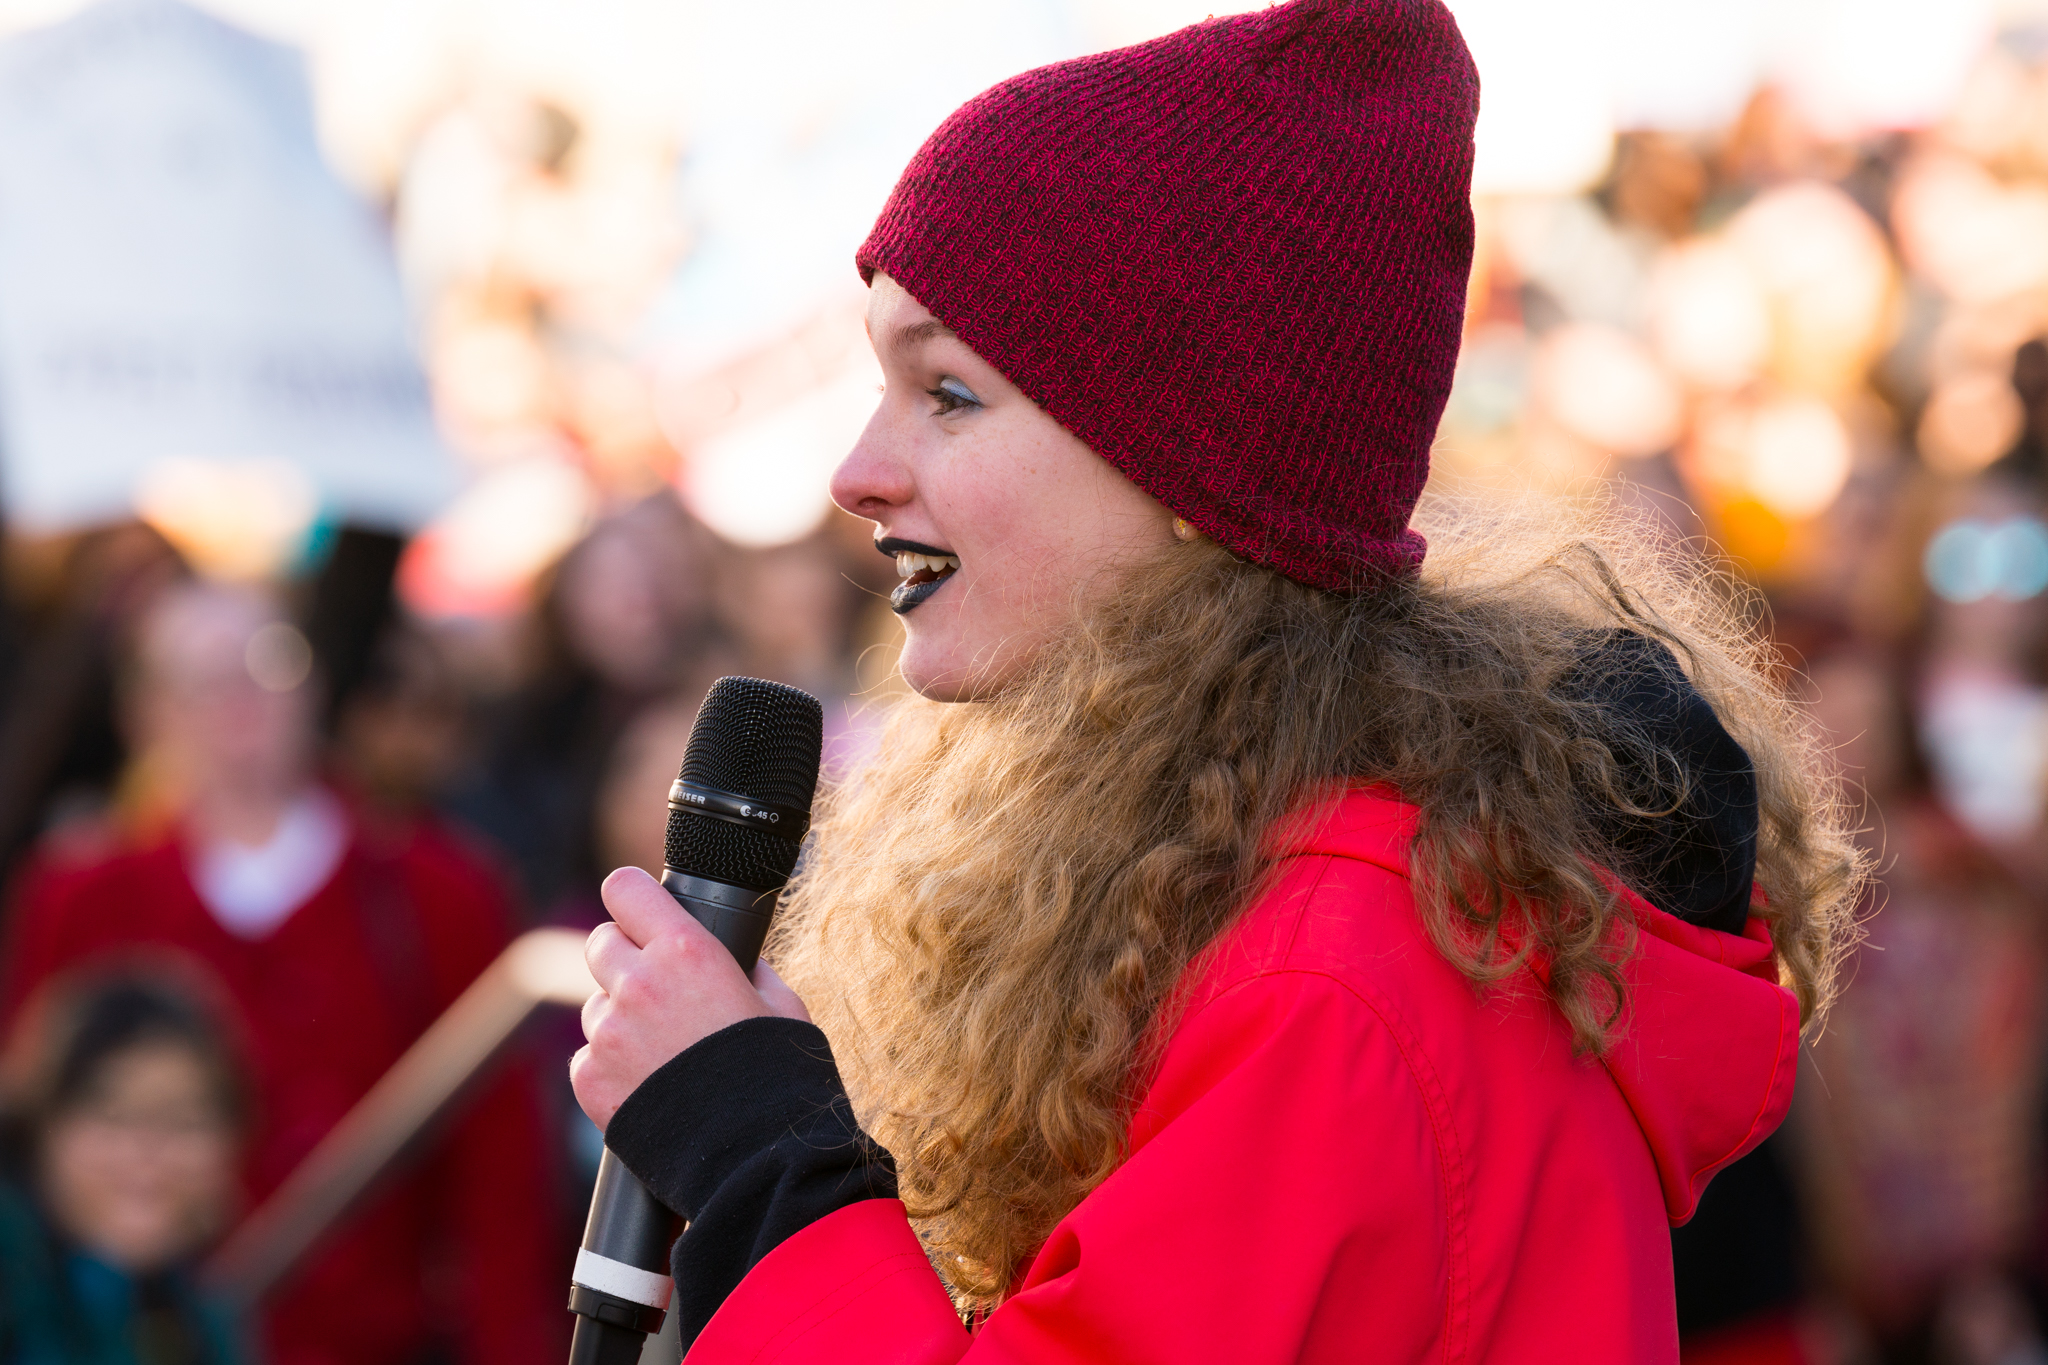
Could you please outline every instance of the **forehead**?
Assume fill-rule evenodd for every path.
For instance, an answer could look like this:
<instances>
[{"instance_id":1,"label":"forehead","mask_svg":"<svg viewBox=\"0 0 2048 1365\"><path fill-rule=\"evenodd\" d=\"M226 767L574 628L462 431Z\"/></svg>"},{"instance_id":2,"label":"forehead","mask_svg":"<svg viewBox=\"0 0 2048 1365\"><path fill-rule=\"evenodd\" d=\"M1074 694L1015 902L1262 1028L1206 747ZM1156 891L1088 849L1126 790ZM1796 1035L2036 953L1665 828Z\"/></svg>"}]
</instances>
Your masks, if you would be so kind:
<instances>
[{"instance_id":1,"label":"forehead","mask_svg":"<svg viewBox=\"0 0 2048 1365\"><path fill-rule=\"evenodd\" d=\"M250 639L264 625L279 618L259 601L238 593L199 588L176 593L158 607L145 624L142 643L143 663L153 671L170 676L211 673L228 666L239 666Z\"/></svg>"},{"instance_id":2,"label":"forehead","mask_svg":"<svg viewBox=\"0 0 2048 1365\"><path fill-rule=\"evenodd\" d=\"M91 1077L94 1089L111 1098L134 1099L180 1098L194 1090L204 1090L210 1083L206 1059L190 1041L172 1037L152 1037L138 1040L103 1057Z\"/></svg>"},{"instance_id":3,"label":"forehead","mask_svg":"<svg viewBox=\"0 0 2048 1365\"><path fill-rule=\"evenodd\" d=\"M873 278L867 309L866 322L871 341L878 350L912 350L938 337L952 337L952 331L888 275L878 272Z\"/></svg>"}]
</instances>

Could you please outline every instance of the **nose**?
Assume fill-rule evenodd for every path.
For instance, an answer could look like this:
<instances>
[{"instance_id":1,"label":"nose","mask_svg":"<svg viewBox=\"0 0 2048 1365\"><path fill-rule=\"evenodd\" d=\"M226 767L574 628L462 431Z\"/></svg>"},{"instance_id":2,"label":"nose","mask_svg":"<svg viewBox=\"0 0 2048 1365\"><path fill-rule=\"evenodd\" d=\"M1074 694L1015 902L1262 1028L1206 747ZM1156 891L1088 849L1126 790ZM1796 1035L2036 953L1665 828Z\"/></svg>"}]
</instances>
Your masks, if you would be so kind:
<instances>
[{"instance_id":1,"label":"nose","mask_svg":"<svg viewBox=\"0 0 2048 1365\"><path fill-rule=\"evenodd\" d=\"M912 501L917 487L903 452L903 442L892 438L890 406L886 397L853 447L834 472L829 489L833 502L846 511L867 520L883 521Z\"/></svg>"}]
</instances>

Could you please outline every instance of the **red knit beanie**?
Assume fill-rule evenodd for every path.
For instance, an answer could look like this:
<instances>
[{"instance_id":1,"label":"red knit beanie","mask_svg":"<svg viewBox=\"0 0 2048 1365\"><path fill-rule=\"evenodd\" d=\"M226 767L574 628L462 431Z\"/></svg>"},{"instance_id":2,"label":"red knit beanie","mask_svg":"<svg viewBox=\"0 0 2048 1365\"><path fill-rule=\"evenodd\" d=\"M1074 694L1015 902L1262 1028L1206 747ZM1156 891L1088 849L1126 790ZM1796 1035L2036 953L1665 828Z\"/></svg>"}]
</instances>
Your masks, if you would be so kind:
<instances>
[{"instance_id":1,"label":"red knit beanie","mask_svg":"<svg viewBox=\"0 0 2048 1365\"><path fill-rule=\"evenodd\" d=\"M1406 523L1427 476L1429 447L1453 377L1473 241L1469 189L1478 77L1452 17L1438 0L1297 0L1255 13L1214 19L1144 44L1039 68L997 85L956 111L917 153L857 257L864 279L884 271L1046 411L1152 496L1225 547L1307 584L1344 591L1417 569L1425 543Z\"/></svg>"}]
</instances>

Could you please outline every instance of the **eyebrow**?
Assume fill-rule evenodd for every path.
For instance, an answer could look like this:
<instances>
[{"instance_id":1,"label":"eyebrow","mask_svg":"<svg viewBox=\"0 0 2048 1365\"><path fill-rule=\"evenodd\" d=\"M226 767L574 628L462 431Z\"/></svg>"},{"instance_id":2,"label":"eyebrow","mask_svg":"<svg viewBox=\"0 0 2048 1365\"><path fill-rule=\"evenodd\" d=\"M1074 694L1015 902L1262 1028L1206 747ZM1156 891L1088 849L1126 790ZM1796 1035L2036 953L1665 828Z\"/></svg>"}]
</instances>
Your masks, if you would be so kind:
<instances>
[{"instance_id":1,"label":"eyebrow","mask_svg":"<svg viewBox=\"0 0 2048 1365\"><path fill-rule=\"evenodd\" d=\"M938 319L929 318L922 321L905 325L895 330L890 339L892 349L909 349L938 338L955 336L952 329Z\"/></svg>"}]
</instances>

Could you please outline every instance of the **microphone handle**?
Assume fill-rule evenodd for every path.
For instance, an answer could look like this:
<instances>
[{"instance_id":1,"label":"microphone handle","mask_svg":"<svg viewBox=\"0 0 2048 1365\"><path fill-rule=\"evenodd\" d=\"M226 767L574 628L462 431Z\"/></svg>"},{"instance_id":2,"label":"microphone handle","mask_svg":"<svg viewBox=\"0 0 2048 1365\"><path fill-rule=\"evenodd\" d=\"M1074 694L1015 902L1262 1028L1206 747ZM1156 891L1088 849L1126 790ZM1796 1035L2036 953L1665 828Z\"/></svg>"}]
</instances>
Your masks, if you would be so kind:
<instances>
[{"instance_id":1,"label":"microphone handle","mask_svg":"<svg viewBox=\"0 0 2048 1365\"><path fill-rule=\"evenodd\" d=\"M575 1264L569 1306L576 1315L569 1365L636 1365L647 1335L661 1329L671 1296L670 1251L682 1221L658 1201L607 1147L603 1153L584 1235ZM727 948L744 972L751 973L764 943L780 888L759 892L664 869L661 881L665 889Z\"/></svg>"}]
</instances>

